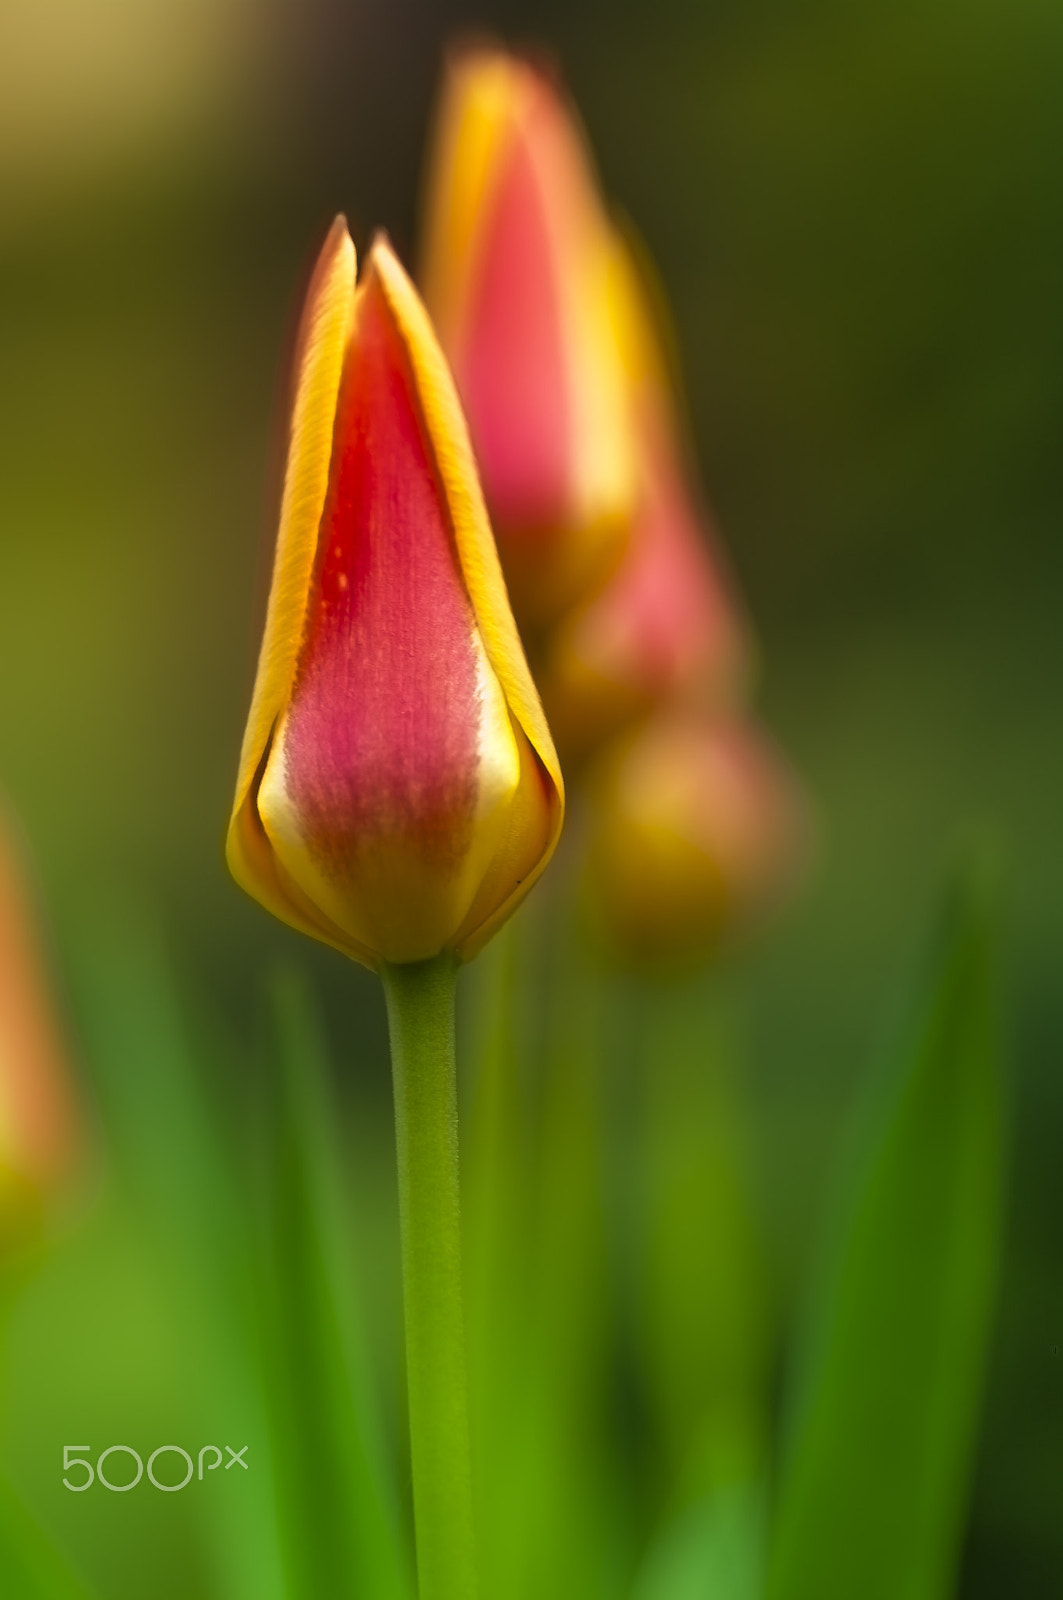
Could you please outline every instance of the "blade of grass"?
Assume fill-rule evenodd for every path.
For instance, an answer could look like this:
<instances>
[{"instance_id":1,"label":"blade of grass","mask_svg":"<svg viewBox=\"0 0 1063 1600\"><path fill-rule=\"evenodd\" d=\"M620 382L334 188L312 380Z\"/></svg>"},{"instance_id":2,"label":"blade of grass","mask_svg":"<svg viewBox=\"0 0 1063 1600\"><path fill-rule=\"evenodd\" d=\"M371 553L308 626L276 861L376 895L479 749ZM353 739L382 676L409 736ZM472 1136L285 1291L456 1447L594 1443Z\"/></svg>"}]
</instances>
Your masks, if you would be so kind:
<instances>
[{"instance_id":1,"label":"blade of grass","mask_svg":"<svg viewBox=\"0 0 1063 1600\"><path fill-rule=\"evenodd\" d=\"M760 1485L730 1484L691 1503L662 1530L646 1558L633 1591L632 1600L761 1600L763 1578L764 1496Z\"/></svg>"},{"instance_id":2,"label":"blade of grass","mask_svg":"<svg viewBox=\"0 0 1063 1600\"><path fill-rule=\"evenodd\" d=\"M269 1186L270 1263L268 1268L273 1422L276 1433L279 1500L293 1600L316 1600L323 1595L373 1596L373 1600L402 1600L410 1591L380 1430L375 1418L357 1306L354 1261L335 1126L336 1110L330 1102L324 1041L307 990L295 974L282 973L271 988L275 1046L279 1059L279 1094Z\"/></svg>"},{"instance_id":3,"label":"blade of grass","mask_svg":"<svg viewBox=\"0 0 1063 1600\"><path fill-rule=\"evenodd\" d=\"M983 892L967 880L954 893L913 1027L892 1060L871 1119L858 1181L810 1321L804 1383L781 1487L769 1566L768 1600L942 1600L952 1589L963 1522L996 1278L1001 1222L1004 1129L990 919Z\"/></svg>"},{"instance_id":4,"label":"blade of grass","mask_svg":"<svg viewBox=\"0 0 1063 1600\"><path fill-rule=\"evenodd\" d=\"M671 1513L722 1484L750 1479L762 1468L765 1453L771 1332L765 1265L754 1213L742 1111L733 1068L734 1044L714 986L701 981L643 985L639 994L639 1025L633 1166L640 1177L632 1311L647 1407L648 1449L659 1496L661 1486Z\"/></svg>"},{"instance_id":5,"label":"blade of grass","mask_svg":"<svg viewBox=\"0 0 1063 1600\"><path fill-rule=\"evenodd\" d=\"M92 1600L93 1592L72 1571L5 1481L0 1478L0 1593L11 1600Z\"/></svg>"},{"instance_id":6,"label":"blade of grass","mask_svg":"<svg viewBox=\"0 0 1063 1600\"><path fill-rule=\"evenodd\" d=\"M558 894L543 928L550 941L541 1004L544 1014L540 1117L533 1183L528 1360L523 1419L528 1513L519 1594L531 1600L546 1592L564 1598L623 1593L630 1556L629 1486L622 1433L619 1362L615 1339L616 1281L610 1250L607 1129L615 1063L609 1013L611 991L584 941L564 892Z\"/></svg>"},{"instance_id":7,"label":"blade of grass","mask_svg":"<svg viewBox=\"0 0 1063 1600\"><path fill-rule=\"evenodd\" d=\"M609 1568L618 1563L610 1544L619 1542L626 1557L627 1526L619 1516L615 1444L607 1426L614 1364L609 1343L609 1297L600 1101L605 1039L602 983L571 935L568 899L543 892L468 973L462 1012L477 1050L463 1165L463 1191L470 1269L468 1296L476 1477L484 1593L531 1600L548 1593L557 1600L622 1592ZM620 1541L610 1538L619 1520Z\"/></svg>"},{"instance_id":8,"label":"blade of grass","mask_svg":"<svg viewBox=\"0 0 1063 1600\"><path fill-rule=\"evenodd\" d=\"M189 1004L155 918L140 905L115 901L104 910L98 908L69 949L77 1012L101 1103L105 1139L117 1182L116 1204L150 1234L166 1272L179 1280L179 1296L196 1330L196 1394L190 1398L208 1439L249 1446L256 1469L240 1480L239 1494L203 1496L203 1531L224 1600L281 1600L282 1590L251 1283L247 1267L250 1250L247 1222L220 1109L207 1093L206 1082L232 1072L232 1042L213 1031Z\"/></svg>"}]
</instances>

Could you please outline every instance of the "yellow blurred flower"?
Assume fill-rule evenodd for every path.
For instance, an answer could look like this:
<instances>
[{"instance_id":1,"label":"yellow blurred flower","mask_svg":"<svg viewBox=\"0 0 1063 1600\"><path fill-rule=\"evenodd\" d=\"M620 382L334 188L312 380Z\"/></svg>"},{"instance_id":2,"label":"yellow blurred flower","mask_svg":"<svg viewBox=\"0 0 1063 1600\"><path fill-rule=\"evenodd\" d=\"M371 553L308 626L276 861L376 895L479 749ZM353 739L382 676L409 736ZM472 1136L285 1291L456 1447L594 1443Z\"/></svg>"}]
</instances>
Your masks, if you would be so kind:
<instances>
[{"instance_id":1,"label":"yellow blurred flower","mask_svg":"<svg viewBox=\"0 0 1063 1600\"><path fill-rule=\"evenodd\" d=\"M460 405L426 312L385 239L375 241L357 285L354 246L340 217L322 251L308 294L299 348L288 460L269 606L228 837L227 857L236 881L279 918L370 966L423 960L445 951L471 956L512 911L544 868L562 828L563 788L557 758L511 615Z\"/></svg>"},{"instance_id":2,"label":"yellow blurred flower","mask_svg":"<svg viewBox=\"0 0 1063 1600\"><path fill-rule=\"evenodd\" d=\"M746 722L711 720L683 710L670 710L602 753L588 783L586 889L593 914L609 942L627 958L657 964L681 964L710 954L724 936L766 908L799 861L805 831L803 809L796 785L765 738Z\"/></svg>"}]
</instances>

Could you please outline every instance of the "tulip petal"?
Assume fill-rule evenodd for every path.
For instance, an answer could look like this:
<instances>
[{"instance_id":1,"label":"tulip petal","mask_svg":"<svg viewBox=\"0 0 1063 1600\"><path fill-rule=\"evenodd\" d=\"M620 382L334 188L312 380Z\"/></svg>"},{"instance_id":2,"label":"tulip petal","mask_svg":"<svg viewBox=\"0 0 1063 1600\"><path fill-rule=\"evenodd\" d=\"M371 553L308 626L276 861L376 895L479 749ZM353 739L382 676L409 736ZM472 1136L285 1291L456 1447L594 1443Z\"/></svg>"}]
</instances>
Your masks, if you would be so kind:
<instances>
[{"instance_id":1,"label":"tulip petal","mask_svg":"<svg viewBox=\"0 0 1063 1600\"><path fill-rule=\"evenodd\" d=\"M279 917L318 937L327 937L308 903L278 873L254 807L254 794L276 722L286 702L302 638L306 592L316 553L319 523L327 491L337 392L353 312L356 264L354 247L342 216L336 218L320 254L308 292L297 353L297 378L290 433L290 444L267 615L250 710L241 751L235 800L227 844L228 863L235 879Z\"/></svg>"},{"instance_id":2,"label":"tulip petal","mask_svg":"<svg viewBox=\"0 0 1063 1600\"><path fill-rule=\"evenodd\" d=\"M561 748L569 754L582 752L658 704L680 698L715 708L735 704L742 698L749 675L749 649L746 629L706 516L697 509L672 441L659 428L643 425L640 504L627 550L615 573L600 592L562 622L546 644L539 681L552 726Z\"/></svg>"},{"instance_id":3,"label":"tulip petal","mask_svg":"<svg viewBox=\"0 0 1063 1600\"><path fill-rule=\"evenodd\" d=\"M463 395L470 414L477 419L477 454L485 481L492 486L492 508L497 521L511 527L540 528L558 524L565 517L571 483L570 443L573 421L556 268L550 247L548 214L541 185L526 139L514 138L499 160L495 203L488 209L482 225L479 271L467 311L469 336L463 370Z\"/></svg>"},{"instance_id":4,"label":"tulip petal","mask_svg":"<svg viewBox=\"0 0 1063 1600\"><path fill-rule=\"evenodd\" d=\"M438 125L437 156L432 171L425 271L426 293L465 403L508 576L523 618L537 626L549 622L601 580L622 550L633 487L630 418L610 300L611 233L596 191L591 160L574 115L548 79L525 63L498 52L473 51L451 63Z\"/></svg>"},{"instance_id":5,"label":"tulip petal","mask_svg":"<svg viewBox=\"0 0 1063 1600\"><path fill-rule=\"evenodd\" d=\"M671 343L663 298L638 245L614 229L610 301L618 347L622 353L636 438L637 498L628 545L616 569L599 591L564 618L543 645L539 681L556 738L567 755L579 754L668 699L681 699L717 710L742 700L749 681L750 651L747 627L709 518L693 490L690 457L674 396L677 379L665 354Z\"/></svg>"},{"instance_id":6,"label":"tulip petal","mask_svg":"<svg viewBox=\"0 0 1063 1600\"><path fill-rule=\"evenodd\" d=\"M470 290L469 262L474 257L500 150L506 147L506 130L515 102L531 86L514 77L511 60L501 53L475 51L456 54L448 61L446 87L433 144L433 159L426 199L425 279L430 279L432 314L443 347L452 346L461 334L465 301Z\"/></svg>"},{"instance_id":7,"label":"tulip petal","mask_svg":"<svg viewBox=\"0 0 1063 1600\"><path fill-rule=\"evenodd\" d=\"M356 318L338 399L332 472L320 527L318 556L306 608L308 618L284 744L300 807L312 817L314 837L343 848L342 840L393 824L397 831L416 832L418 847L429 855L463 853L475 800L474 762L479 711L472 610L461 579L433 466L411 395L404 351L372 267L358 294Z\"/></svg>"},{"instance_id":8,"label":"tulip petal","mask_svg":"<svg viewBox=\"0 0 1063 1600\"><path fill-rule=\"evenodd\" d=\"M436 463L445 492L462 570L486 652L501 685L506 702L559 795L563 794L563 781L550 733L526 660L509 601L457 392L424 308L391 250L377 245L377 264L391 308L405 337L426 426L434 442Z\"/></svg>"},{"instance_id":9,"label":"tulip petal","mask_svg":"<svg viewBox=\"0 0 1063 1600\"><path fill-rule=\"evenodd\" d=\"M520 755L521 779L508 822L506 846L491 873L491 887L496 896L493 911L482 924L465 925L458 948L464 956L475 953L543 871L560 835L564 812L564 784L553 741L527 663L510 605L463 413L454 382L426 312L409 279L386 244L376 244L373 254L391 308L404 337L426 429L434 444L435 462L444 490L460 564L487 660L500 686Z\"/></svg>"}]
</instances>

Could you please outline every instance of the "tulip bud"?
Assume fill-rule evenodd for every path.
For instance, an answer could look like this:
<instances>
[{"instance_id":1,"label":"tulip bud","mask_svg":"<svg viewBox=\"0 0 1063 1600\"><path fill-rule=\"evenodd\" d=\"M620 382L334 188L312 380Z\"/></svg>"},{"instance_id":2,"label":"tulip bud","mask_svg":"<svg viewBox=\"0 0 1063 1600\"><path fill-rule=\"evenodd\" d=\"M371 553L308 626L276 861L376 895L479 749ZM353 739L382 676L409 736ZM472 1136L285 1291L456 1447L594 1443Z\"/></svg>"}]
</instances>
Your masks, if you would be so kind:
<instances>
[{"instance_id":1,"label":"tulip bud","mask_svg":"<svg viewBox=\"0 0 1063 1600\"><path fill-rule=\"evenodd\" d=\"M75 1141L71 1091L65 1051L45 980L17 855L4 827L0 827L0 1238L22 1231L46 1194L54 1189L70 1164Z\"/></svg>"},{"instance_id":2,"label":"tulip bud","mask_svg":"<svg viewBox=\"0 0 1063 1600\"><path fill-rule=\"evenodd\" d=\"M513 622L459 402L425 310L386 241L377 238L357 286L353 243L339 217L318 261L304 313L282 509L267 616L226 851L234 878L284 921L371 966L427 959L446 950L467 959L489 938L543 870L561 832L563 789L557 759Z\"/></svg>"},{"instance_id":3,"label":"tulip bud","mask_svg":"<svg viewBox=\"0 0 1063 1600\"><path fill-rule=\"evenodd\" d=\"M694 496L659 325L661 312L651 310L649 293L624 240L615 236L613 305L636 433L637 494L629 542L618 567L601 590L562 620L545 641L537 677L554 736L567 759L584 753L663 701L684 699L715 710L739 700L749 674L747 634L709 520Z\"/></svg>"},{"instance_id":4,"label":"tulip bud","mask_svg":"<svg viewBox=\"0 0 1063 1600\"><path fill-rule=\"evenodd\" d=\"M634 489L631 425L610 303L611 233L597 193L592 163L575 115L548 79L524 62L497 51L473 50L452 60L444 87L430 176L423 289L463 399L511 594L522 626L548 623L602 579L623 549Z\"/></svg>"},{"instance_id":5,"label":"tulip bud","mask_svg":"<svg viewBox=\"0 0 1063 1600\"><path fill-rule=\"evenodd\" d=\"M765 740L747 723L713 722L678 710L656 719L602 755L588 785L589 815L586 884L591 908L606 937L621 953L636 961L682 964L709 954L725 934L765 908L797 860L804 829L797 787Z\"/></svg>"}]
</instances>

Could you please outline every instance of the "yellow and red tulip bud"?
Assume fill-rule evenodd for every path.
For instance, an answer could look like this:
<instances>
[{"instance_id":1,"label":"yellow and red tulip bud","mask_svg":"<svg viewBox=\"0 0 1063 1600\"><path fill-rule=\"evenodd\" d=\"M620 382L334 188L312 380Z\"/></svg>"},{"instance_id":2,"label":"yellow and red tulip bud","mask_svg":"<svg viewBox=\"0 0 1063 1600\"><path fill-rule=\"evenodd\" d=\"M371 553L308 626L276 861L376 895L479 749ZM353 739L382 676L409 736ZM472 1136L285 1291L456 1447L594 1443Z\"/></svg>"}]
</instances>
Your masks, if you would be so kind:
<instances>
[{"instance_id":1,"label":"yellow and red tulip bud","mask_svg":"<svg viewBox=\"0 0 1063 1600\"><path fill-rule=\"evenodd\" d=\"M18 854L6 827L0 826L0 1239L22 1231L49 1192L56 1188L71 1165L76 1144L74 1102L65 1048L48 988Z\"/></svg>"},{"instance_id":2,"label":"yellow and red tulip bud","mask_svg":"<svg viewBox=\"0 0 1063 1600\"><path fill-rule=\"evenodd\" d=\"M647 291L624 243L617 236L613 301L617 334L624 361L637 437L637 496L629 542L618 566L601 590L562 620L545 641L537 677L555 738L565 758L579 756L664 701L682 699L716 710L738 701L749 677L748 634L708 518L693 490L656 317L650 310Z\"/></svg>"},{"instance_id":3,"label":"yellow and red tulip bud","mask_svg":"<svg viewBox=\"0 0 1063 1600\"><path fill-rule=\"evenodd\" d=\"M601 755L588 788L589 814L586 884L591 910L609 942L627 958L652 964L683 964L710 954L724 936L763 910L784 884L799 857L804 833L803 810L795 783L767 742L748 723L713 721L679 710L660 716Z\"/></svg>"},{"instance_id":4,"label":"yellow and red tulip bud","mask_svg":"<svg viewBox=\"0 0 1063 1600\"><path fill-rule=\"evenodd\" d=\"M284 493L267 616L228 838L227 857L236 881L279 918L370 966L417 961L449 951L464 959L473 954L512 911L544 868L562 828L563 790L557 759L511 614L460 404L425 309L385 239L376 239L357 283L354 247L341 217L326 240L311 283L301 331Z\"/></svg>"},{"instance_id":5,"label":"yellow and red tulip bud","mask_svg":"<svg viewBox=\"0 0 1063 1600\"><path fill-rule=\"evenodd\" d=\"M430 174L423 290L462 395L511 594L522 627L548 623L602 580L624 546L634 487L631 422L610 301L612 271L610 227L599 199L590 157L575 114L548 78L504 52L479 49L454 57L446 76Z\"/></svg>"}]
</instances>

